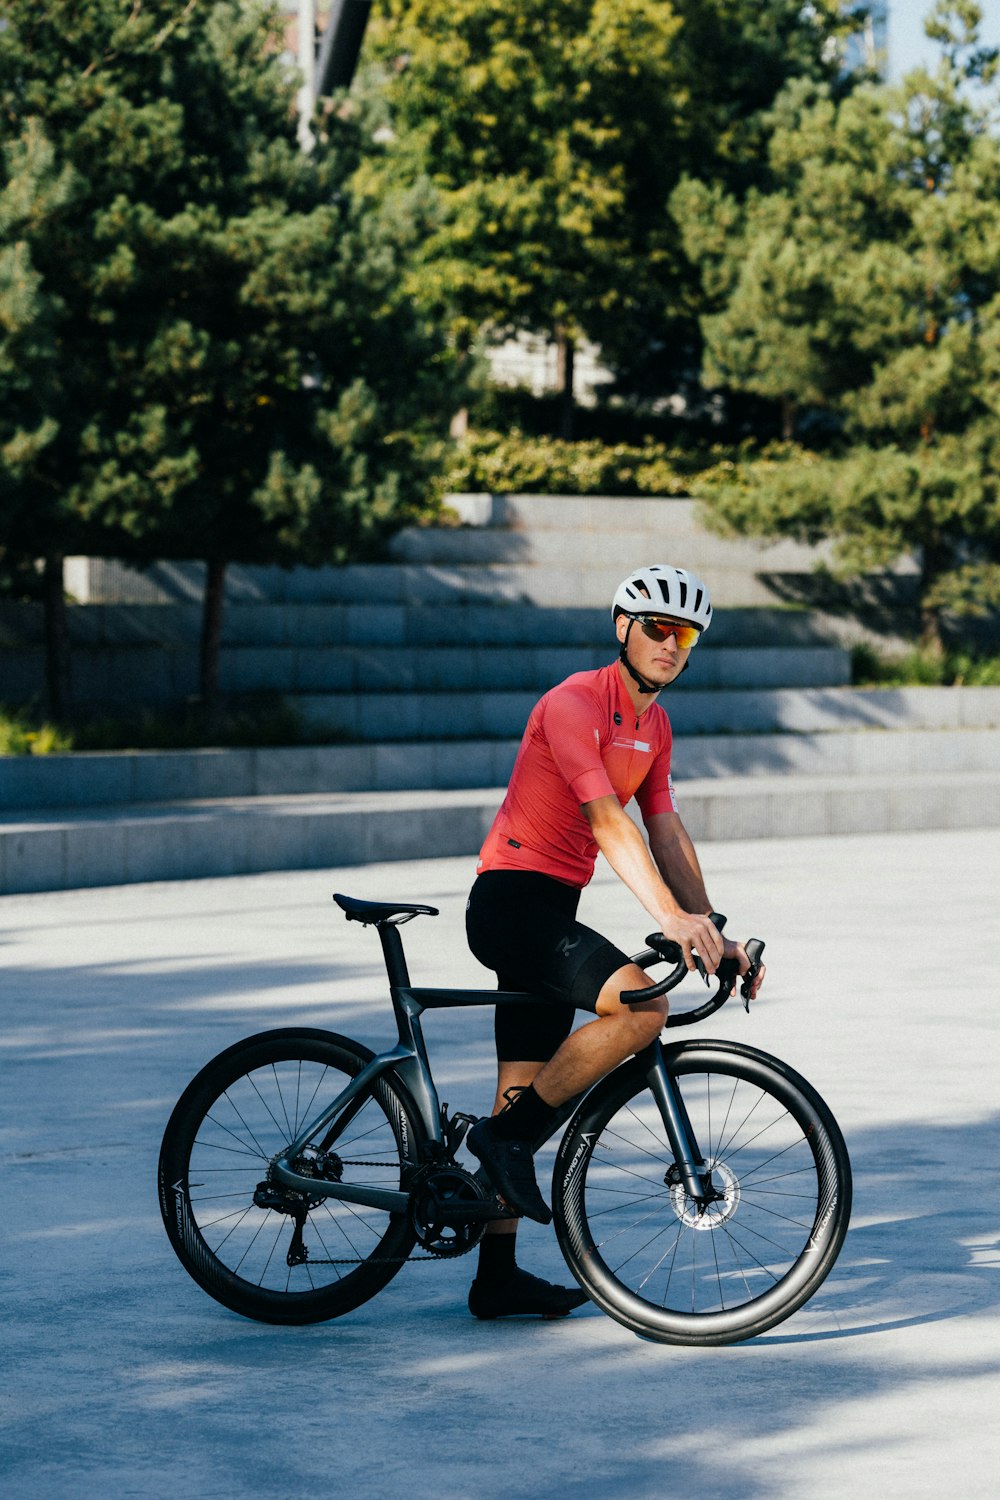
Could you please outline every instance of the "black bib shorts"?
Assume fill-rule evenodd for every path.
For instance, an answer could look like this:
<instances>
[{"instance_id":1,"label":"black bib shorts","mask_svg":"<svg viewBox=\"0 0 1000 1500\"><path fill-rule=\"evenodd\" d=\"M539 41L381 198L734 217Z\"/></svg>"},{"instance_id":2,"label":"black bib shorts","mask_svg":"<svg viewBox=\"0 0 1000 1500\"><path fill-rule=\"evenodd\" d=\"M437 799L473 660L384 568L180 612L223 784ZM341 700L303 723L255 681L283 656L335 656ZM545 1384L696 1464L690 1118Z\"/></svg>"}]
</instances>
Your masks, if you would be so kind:
<instances>
[{"instance_id":1,"label":"black bib shorts","mask_svg":"<svg viewBox=\"0 0 1000 1500\"><path fill-rule=\"evenodd\" d=\"M606 979L630 961L628 956L598 933L575 920L581 890L538 872L497 870L480 873L468 898L466 920L470 951L485 966L496 972L500 989L526 990L537 996L540 1003L498 1007L494 1015L497 1055L499 1061L547 1062L572 1030L573 1008L593 1011Z\"/></svg>"}]
</instances>

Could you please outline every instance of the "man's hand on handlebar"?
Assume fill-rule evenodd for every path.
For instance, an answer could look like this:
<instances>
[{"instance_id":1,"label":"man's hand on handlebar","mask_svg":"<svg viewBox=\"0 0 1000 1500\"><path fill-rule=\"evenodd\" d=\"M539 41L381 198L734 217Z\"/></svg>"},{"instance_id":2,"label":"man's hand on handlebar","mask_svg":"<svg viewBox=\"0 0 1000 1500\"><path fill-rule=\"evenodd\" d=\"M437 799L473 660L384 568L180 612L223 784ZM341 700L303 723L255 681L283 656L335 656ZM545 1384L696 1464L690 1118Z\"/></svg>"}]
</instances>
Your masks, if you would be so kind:
<instances>
[{"instance_id":1,"label":"man's hand on handlebar","mask_svg":"<svg viewBox=\"0 0 1000 1500\"><path fill-rule=\"evenodd\" d=\"M688 970L693 972L699 968L698 958L708 974L715 974L725 951L738 945L725 943L720 933L707 915L677 912L661 923L663 935L675 942L681 947L685 964ZM744 952L743 958L748 969L749 963Z\"/></svg>"}]
</instances>

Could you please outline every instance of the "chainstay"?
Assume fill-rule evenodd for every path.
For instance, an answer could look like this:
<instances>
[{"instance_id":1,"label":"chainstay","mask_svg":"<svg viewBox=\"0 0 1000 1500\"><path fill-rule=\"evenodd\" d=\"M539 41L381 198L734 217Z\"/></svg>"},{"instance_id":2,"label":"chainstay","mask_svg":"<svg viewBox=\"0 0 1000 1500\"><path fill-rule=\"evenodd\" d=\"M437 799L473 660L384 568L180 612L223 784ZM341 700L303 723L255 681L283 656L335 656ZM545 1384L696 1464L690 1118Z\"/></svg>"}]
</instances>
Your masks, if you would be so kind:
<instances>
[{"instance_id":1,"label":"chainstay","mask_svg":"<svg viewBox=\"0 0 1000 1500\"><path fill-rule=\"evenodd\" d=\"M369 1264L376 1265L401 1264L461 1258L453 1254L447 1255L429 1253L402 1257L363 1257L324 1259L310 1257L306 1265L346 1265ZM342 1164L346 1166L376 1167L397 1168L399 1161L379 1162L341 1158ZM468 1254L475 1246L471 1245L460 1254Z\"/></svg>"},{"instance_id":2,"label":"chainstay","mask_svg":"<svg viewBox=\"0 0 1000 1500\"><path fill-rule=\"evenodd\" d=\"M393 1257L362 1257L330 1259L321 1259L310 1256L303 1264L310 1266L329 1265L348 1265L367 1264L372 1265L405 1264L410 1262L427 1261L442 1259L458 1259L457 1255L443 1255L428 1253L428 1254ZM461 1254L467 1254L475 1247L471 1246Z\"/></svg>"},{"instance_id":3,"label":"chainstay","mask_svg":"<svg viewBox=\"0 0 1000 1500\"><path fill-rule=\"evenodd\" d=\"M346 1265L369 1264L376 1265L401 1264L461 1258L453 1255L428 1254L393 1257L361 1257L329 1259L310 1258L306 1264L311 1266L326 1265ZM344 1166L380 1167L395 1168L399 1166L399 1161L383 1162L374 1162L367 1160L341 1159ZM474 1246L470 1245L462 1254L468 1254Z\"/></svg>"}]
</instances>

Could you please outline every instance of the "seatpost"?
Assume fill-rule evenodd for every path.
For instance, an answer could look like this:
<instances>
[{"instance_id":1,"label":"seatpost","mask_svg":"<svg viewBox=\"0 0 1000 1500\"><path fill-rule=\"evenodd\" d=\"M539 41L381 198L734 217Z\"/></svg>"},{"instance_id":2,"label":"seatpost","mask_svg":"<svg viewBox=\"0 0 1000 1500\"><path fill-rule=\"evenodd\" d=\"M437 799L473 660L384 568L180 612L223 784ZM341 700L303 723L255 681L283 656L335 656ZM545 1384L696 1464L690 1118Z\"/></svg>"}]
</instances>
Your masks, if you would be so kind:
<instances>
[{"instance_id":1,"label":"seatpost","mask_svg":"<svg viewBox=\"0 0 1000 1500\"><path fill-rule=\"evenodd\" d=\"M376 924L383 952L389 982L392 987L401 988L409 987L410 981L398 927L393 923L384 923L380 922Z\"/></svg>"}]
</instances>

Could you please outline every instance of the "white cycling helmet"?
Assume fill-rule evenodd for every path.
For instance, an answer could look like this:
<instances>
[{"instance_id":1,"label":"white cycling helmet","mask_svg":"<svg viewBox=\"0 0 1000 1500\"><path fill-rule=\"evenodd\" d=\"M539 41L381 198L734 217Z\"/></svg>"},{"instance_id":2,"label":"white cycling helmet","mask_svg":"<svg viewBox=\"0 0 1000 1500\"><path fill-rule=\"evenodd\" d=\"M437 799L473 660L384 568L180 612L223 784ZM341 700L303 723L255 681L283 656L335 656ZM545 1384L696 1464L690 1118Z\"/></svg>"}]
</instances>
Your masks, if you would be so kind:
<instances>
[{"instance_id":1,"label":"white cycling helmet","mask_svg":"<svg viewBox=\"0 0 1000 1500\"><path fill-rule=\"evenodd\" d=\"M666 614L677 620L686 621L704 631L712 619L712 608L708 590L704 583L688 570L662 564L642 567L632 572L617 589L613 603L613 621L621 612L629 615Z\"/></svg>"}]
</instances>

